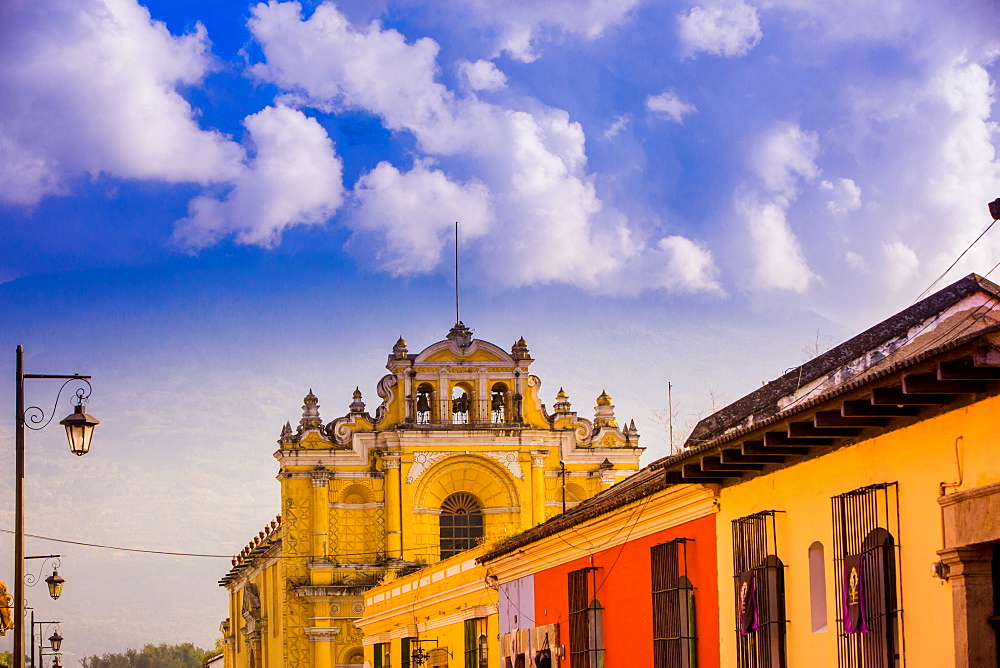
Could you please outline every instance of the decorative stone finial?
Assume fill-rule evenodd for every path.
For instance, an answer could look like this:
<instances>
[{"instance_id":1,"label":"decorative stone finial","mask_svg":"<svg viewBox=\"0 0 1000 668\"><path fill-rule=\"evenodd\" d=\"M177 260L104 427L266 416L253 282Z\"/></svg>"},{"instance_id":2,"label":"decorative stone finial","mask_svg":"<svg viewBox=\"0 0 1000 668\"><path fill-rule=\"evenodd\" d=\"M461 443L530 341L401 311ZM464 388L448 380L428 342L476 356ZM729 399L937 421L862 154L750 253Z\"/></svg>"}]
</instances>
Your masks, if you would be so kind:
<instances>
[{"instance_id":1,"label":"decorative stone finial","mask_svg":"<svg viewBox=\"0 0 1000 668\"><path fill-rule=\"evenodd\" d=\"M456 343L461 348L465 348L471 345L473 337L472 331L459 320L450 330L446 338Z\"/></svg>"},{"instance_id":2,"label":"decorative stone finial","mask_svg":"<svg viewBox=\"0 0 1000 668\"><path fill-rule=\"evenodd\" d=\"M397 359L405 359L408 353L407 343L401 335L393 347L393 356Z\"/></svg>"},{"instance_id":3,"label":"decorative stone finial","mask_svg":"<svg viewBox=\"0 0 1000 668\"><path fill-rule=\"evenodd\" d=\"M567 395L561 386L556 396L556 401L554 405L554 409L556 413L566 413L571 412L571 405Z\"/></svg>"},{"instance_id":4,"label":"decorative stone finial","mask_svg":"<svg viewBox=\"0 0 1000 668\"><path fill-rule=\"evenodd\" d=\"M625 432L626 436L630 438L638 438L639 434L635 425L634 419L630 420L629 424Z\"/></svg>"},{"instance_id":5,"label":"decorative stone finial","mask_svg":"<svg viewBox=\"0 0 1000 668\"><path fill-rule=\"evenodd\" d=\"M286 422L286 423L282 428L278 441L281 445L295 442L296 439L291 427L290 422Z\"/></svg>"},{"instance_id":6,"label":"decorative stone finial","mask_svg":"<svg viewBox=\"0 0 1000 668\"><path fill-rule=\"evenodd\" d=\"M303 429L320 429L322 424L320 417L318 399L310 389L304 400L303 413L300 423Z\"/></svg>"},{"instance_id":7,"label":"decorative stone finial","mask_svg":"<svg viewBox=\"0 0 1000 668\"><path fill-rule=\"evenodd\" d=\"M362 400L362 394L359 389L357 386L353 394L353 400L349 407L351 413L364 413L366 404Z\"/></svg>"},{"instance_id":8,"label":"decorative stone finial","mask_svg":"<svg viewBox=\"0 0 1000 668\"><path fill-rule=\"evenodd\" d=\"M614 414L614 406L612 402L612 398L603 390L601 394L597 399L595 409L595 427L617 427L617 423Z\"/></svg>"},{"instance_id":9,"label":"decorative stone finial","mask_svg":"<svg viewBox=\"0 0 1000 668\"><path fill-rule=\"evenodd\" d=\"M609 470L614 468L614 464L606 457L603 462L598 467L603 470Z\"/></svg>"},{"instance_id":10,"label":"decorative stone finial","mask_svg":"<svg viewBox=\"0 0 1000 668\"><path fill-rule=\"evenodd\" d=\"M511 352L514 359L519 360L530 359L527 343L523 336L512 346Z\"/></svg>"}]
</instances>

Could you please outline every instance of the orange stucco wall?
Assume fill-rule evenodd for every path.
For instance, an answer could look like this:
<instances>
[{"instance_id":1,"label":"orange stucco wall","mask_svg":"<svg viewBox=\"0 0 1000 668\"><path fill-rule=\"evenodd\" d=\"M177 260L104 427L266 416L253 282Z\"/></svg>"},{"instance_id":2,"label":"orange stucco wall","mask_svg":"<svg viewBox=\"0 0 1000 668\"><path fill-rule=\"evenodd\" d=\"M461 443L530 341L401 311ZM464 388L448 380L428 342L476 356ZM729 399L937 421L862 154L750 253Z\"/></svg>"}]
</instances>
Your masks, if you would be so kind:
<instances>
[{"instance_id":1,"label":"orange stucco wall","mask_svg":"<svg viewBox=\"0 0 1000 668\"><path fill-rule=\"evenodd\" d=\"M604 607L604 632L605 666L653 666L653 646L650 547L680 537L695 539L687 546L688 574L695 588L696 632L699 639L697 655L699 668L717 668L720 664L718 644L719 624L715 538L715 515L709 515L593 554L591 558L582 558L535 573L535 625L558 623L560 643L566 647L565 665L569 665L568 572L589 566L599 567L596 576L597 598ZM585 536L571 530L561 533L564 539L574 545L587 546Z\"/></svg>"}]
</instances>

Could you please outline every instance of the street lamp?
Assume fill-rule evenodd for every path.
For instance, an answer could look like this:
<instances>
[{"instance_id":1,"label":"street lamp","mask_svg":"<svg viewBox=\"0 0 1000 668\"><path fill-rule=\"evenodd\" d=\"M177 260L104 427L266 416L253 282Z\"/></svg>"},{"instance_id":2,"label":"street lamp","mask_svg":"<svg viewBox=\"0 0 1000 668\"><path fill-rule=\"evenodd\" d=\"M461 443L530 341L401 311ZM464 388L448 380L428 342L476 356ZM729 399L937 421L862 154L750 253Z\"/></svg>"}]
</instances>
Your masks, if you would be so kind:
<instances>
[{"instance_id":1,"label":"street lamp","mask_svg":"<svg viewBox=\"0 0 1000 668\"><path fill-rule=\"evenodd\" d=\"M38 574L36 575L29 573L24 576L25 585L29 587L34 586L38 581L41 576L41 571L44 570L46 561L53 559L53 573L48 577L45 580L50 597L54 600L58 599L61 594L65 579L60 576L57 569L61 564L60 559L62 555L38 555L24 557L25 560L38 559L44 560Z\"/></svg>"},{"instance_id":2,"label":"street lamp","mask_svg":"<svg viewBox=\"0 0 1000 668\"><path fill-rule=\"evenodd\" d=\"M60 422L65 427L70 448L74 454L83 455L89 450L93 429L99 422L85 412L85 404L90 395L90 376L76 375L24 374L23 347L19 345L16 349L15 446L15 562L14 623L23 625L25 608L24 593L24 487L25 467L24 458L25 428L40 430L51 422L62 392L71 381L82 381L87 387L86 392L82 387L76 391L76 407L73 414ZM46 419L46 412L36 406L24 408L24 382L29 379L52 379L65 381L57 394L52 410ZM14 636L14 668L26 668L25 660L23 627L19 626ZM51 596L56 599L61 592L62 579L56 570L46 581Z\"/></svg>"},{"instance_id":3,"label":"street lamp","mask_svg":"<svg viewBox=\"0 0 1000 668\"><path fill-rule=\"evenodd\" d=\"M52 575L51 575L45 579L50 596L53 600L57 600L60 597L65 580L61 577L56 569L54 569Z\"/></svg>"},{"instance_id":4,"label":"street lamp","mask_svg":"<svg viewBox=\"0 0 1000 668\"><path fill-rule=\"evenodd\" d=\"M32 609L31 620L31 654L30 659L32 668L36 667L35 641L37 641L39 664L44 663L44 656L51 655L59 652L63 638L59 632L60 621L34 621L34 609ZM46 630L46 625L55 627L53 633L49 638L51 653L46 654L46 647L44 644L44 634ZM38 627L37 635L34 629Z\"/></svg>"}]
</instances>

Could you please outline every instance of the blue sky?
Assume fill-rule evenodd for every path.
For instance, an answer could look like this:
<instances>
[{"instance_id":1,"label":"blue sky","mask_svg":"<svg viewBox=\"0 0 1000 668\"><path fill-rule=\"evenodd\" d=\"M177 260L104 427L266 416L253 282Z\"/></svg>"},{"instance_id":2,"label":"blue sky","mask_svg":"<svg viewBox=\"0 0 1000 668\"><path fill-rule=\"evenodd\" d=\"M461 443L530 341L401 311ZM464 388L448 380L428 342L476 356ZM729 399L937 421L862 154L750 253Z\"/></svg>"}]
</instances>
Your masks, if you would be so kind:
<instances>
[{"instance_id":1,"label":"blue sky","mask_svg":"<svg viewBox=\"0 0 1000 668\"><path fill-rule=\"evenodd\" d=\"M615 397L620 417L636 418L651 460L667 452L666 436L653 418L673 382L678 423L689 425L718 401L734 399L806 359L808 347L837 342L910 304L989 223L986 202L1000 196L996 95L999 9L990 2L806 2L802 0L598 1L265 3L104 0L13 0L0 7L0 266L0 375L12 375L14 345L25 344L31 373L83 371L96 377L92 412L103 420L90 456L69 459L56 429L29 435L29 531L79 541L176 551L234 554L278 510L273 444L284 421L296 421L305 391L315 389L327 420L345 411L355 384L371 399L386 356L400 333L417 349L441 339L453 321L452 225L461 220L462 317L481 337L504 346L527 337L547 402L562 385L584 416L603 388ZM66 546L62 571L70 581L63 599L38 608L63 620L67 651L80 655L163 641L211 644L226 608L216 582L227 560L143 556ZM987 273L1000 259L1000 238L991 231L948 274ZM10 501L2 501L0 529L13 525ZM12 405L12 388L0 386L0 403ZM11 443L12 423L4 417L0 434ZM28 551L52 551L53 544L35 541ZM0 554L10 554L10 538L0 534Z\"/></svg>"}]
</instances>

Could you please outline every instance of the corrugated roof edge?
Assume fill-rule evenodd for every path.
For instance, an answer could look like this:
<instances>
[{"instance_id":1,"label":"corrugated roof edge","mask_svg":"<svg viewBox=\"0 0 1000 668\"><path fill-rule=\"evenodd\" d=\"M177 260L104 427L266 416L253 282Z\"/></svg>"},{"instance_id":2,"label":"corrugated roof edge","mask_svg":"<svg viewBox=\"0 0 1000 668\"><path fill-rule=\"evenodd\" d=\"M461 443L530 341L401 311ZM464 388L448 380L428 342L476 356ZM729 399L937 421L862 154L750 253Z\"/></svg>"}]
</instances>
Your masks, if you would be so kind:
<instances>
[{"instance_id":1,"label":"corrugated roof edge","mask_svg":"<svg viewBox=\"0 0 1000 668\"><path fill-rule=\"evenodd\" d=\"M735 426L752 414L766 413L768 409L775 410L779 399L793 393L797 388L812 381L857 358L866 352L906 332L911 328L976 292L984 291L1000 298L1000 287L978 274L972 273L809 361L734 402L700 421L692 431L685 444L690 447L713 440L726 430Z\"/></svg>"}]
</instances>

